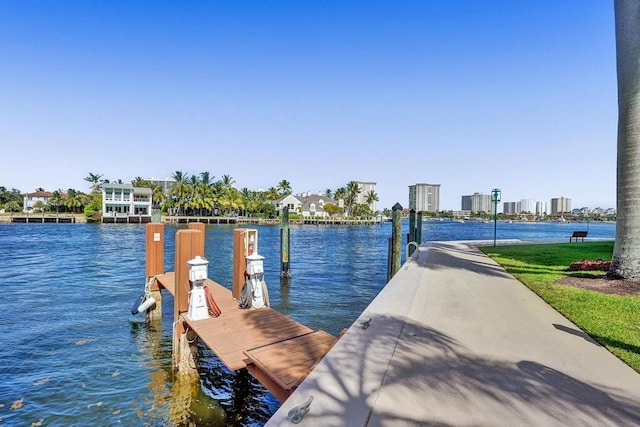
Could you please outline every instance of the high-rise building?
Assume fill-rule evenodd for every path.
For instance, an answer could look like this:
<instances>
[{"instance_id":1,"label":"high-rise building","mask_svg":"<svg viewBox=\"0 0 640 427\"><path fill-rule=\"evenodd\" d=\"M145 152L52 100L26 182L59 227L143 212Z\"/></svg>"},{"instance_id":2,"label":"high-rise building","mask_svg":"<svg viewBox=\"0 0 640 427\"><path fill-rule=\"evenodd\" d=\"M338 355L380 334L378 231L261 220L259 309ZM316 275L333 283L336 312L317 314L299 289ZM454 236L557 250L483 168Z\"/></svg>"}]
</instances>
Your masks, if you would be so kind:
<instances>
[{"instance_id":1,"label":"high-rise building","mask_svg":"<svg viewBox=\"0 0 640 427\"><path fill-rule=\"evenodd\" d=\"M368 182L354 181L359 185L360 191L357 196L356 201L357 204L367 204L367 196L372 192L376 192L376 182ZM372 212L376 212L376 202L374 201L368 205L370 206Z\"/></svg>"},{"instance_id":2,"label":"high-rise building","mask_svg":"<svg viewBox=\"0 0 640 427\"><path fill-rule=\"evenodd\" d=\"M492 212L492 208L491 195L487 195L479 193L475 193L472 195L466 196L462 196L461 210L466 211L471 211L471 213L485 212L490 213Z\"/></svg>"},{"instance_id":3,"label":"high-rise building","mask_svg":"<svg viewBox=\"0 0 640 427\"><path fill-rule=\"evenodd\" d=\"M537 203L536 201L536 215L541 216L547 215L548 213L547 207L547 203L545 202L538 201Z\"/></svg>"},{"instance_id":4,"label":"high-rise building","mask_svg":"<svg viewBox=\"0 0 640 427\"><path fill-rule=\"evenodd\" d=\"M531 214L535 213L536 204L535 200L531 199L521 199L519 203L520 203L520 209L519 213Z\"/></svg>"},{"instance_id":5,"label":"high-rise building","mask_svg":"<svg viewBox=\"0 0 640 427\"><path fill-rule=\"evenodd\" d=\"M413 209L417 212L439 212L439 196L440 184L433 184L419 183L414 185L409 185L409 209Z\"/></svg>"},{"instance_id":6,"label":"high-rise building","mask_svg":"<svg viewBox=\"0 0 640 427\"><path fill-rule=\"evenodd\" d=\"M517 202L504 202L503 205L503 213L508 214L516 214L518 213L517 208Z\"/></svg>"},{"instance_id":7,"label":"high-rise building","mask_svg":"<svg viewBox=\"0 0 640 427\"><path fill-rule=\"evenodd\" d=\"M170 178L159 179L155 178L152 177L143 179L151 184L158 186L165 192L166 192L171 189L171 187L175 184L175 180L174 180Z\"/></svg>"},{"instance_id":8,"label":"high-rise building","mask_svg":"<svg viewBox=\"0 0 640 427\"><path fill-rule=\"evenodd\" d=\"M560 197L558 198L551 198L551 214L560 214L571 213L571 198Z\"/></svg>"}]
</instances>

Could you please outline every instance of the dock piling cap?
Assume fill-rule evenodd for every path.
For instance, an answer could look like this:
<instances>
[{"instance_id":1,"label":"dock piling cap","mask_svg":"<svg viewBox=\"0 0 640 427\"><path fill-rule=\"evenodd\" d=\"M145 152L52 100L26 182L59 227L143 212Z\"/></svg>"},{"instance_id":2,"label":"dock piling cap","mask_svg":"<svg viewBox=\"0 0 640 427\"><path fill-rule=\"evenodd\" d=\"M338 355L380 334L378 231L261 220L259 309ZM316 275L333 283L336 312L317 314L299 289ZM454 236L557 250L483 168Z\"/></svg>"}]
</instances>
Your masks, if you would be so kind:
<instances>
[{"instance_id":1,"label":"dock piling cap","mask_svg":"<svg viewBox=\"0 0 640 427\"><path fill-rule=\"evenodd\" d=\"M208 279L208 266L209 262L204 258L200 256L196 255L194 259L187 261L189 265L189 280L193 282L202 281Z\"/></svg>"},{"instance_id":2,"label":"dock piling cap","mask_svg":"<svg viewBox=\"0 0 640 427\"><path fill-rule=\"evenodd\" d=\"M208 265L208 263L209 263L207 259L198 255L196 255L194 259L187 261L187 263L191 266L197 266Z\"/></svg>"}]
</instances>

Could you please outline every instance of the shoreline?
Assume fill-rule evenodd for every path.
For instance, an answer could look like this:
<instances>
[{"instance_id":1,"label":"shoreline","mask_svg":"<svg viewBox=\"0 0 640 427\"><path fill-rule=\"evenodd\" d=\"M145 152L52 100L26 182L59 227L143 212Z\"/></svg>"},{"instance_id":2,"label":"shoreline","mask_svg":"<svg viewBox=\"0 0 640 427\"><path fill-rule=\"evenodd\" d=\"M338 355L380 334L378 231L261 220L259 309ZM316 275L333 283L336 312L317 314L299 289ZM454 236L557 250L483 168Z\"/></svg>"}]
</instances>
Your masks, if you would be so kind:
<instances>
[{"instance_id":1,"label":"shoreline","mask_svg":"<svg viewBox=\"0 0 640 427\"><path fill-rule=\"evenodd\" d=\"M212 225L219 224L247 225L281 225L281 219L277 218L268 219L262 218L232 217L169 216L162 216L161 222L167 224L187 224L191 222L201 222ZM88 223L83 214L18 214L6 214L0 214L0 223ZM321 218L315 219L302 218L298 219L290 219L288 224L295 225L380 225L391 221L343 219L329 219ZM568 220L564 222L553 220L534 220L530 221L498 219L497 223L528 223L532 224L547 223L556 223L564 225L576 224L607 223L615 224L617 221L601 220L596 221L574 220ZM480 220L470 219L462 221L449 218L424 218L423 222L464 222L476 223L480 222L493 223L493 220ZM116 223L146 223L137 221L128 222L124 220ZM112 221L101 221L98 223L115 223ZM21 218L14 222L12 218ZM402 217L404 221L409 218ZM25 219L33 219L28 221Z\"/></svg>"}]
</instances>

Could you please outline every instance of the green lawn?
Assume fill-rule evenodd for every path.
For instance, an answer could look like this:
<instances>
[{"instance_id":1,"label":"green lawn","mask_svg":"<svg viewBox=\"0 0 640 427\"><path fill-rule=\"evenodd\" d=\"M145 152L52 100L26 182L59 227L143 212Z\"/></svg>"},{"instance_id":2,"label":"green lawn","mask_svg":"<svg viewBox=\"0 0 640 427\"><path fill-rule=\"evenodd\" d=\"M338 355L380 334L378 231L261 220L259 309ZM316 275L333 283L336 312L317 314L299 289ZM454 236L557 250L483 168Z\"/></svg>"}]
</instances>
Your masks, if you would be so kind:
<instances>
[{"instance_id":1,"label":"green lawn","mask_svg":"<svg viewBox=\"0 0 640 427\"><path fill-rule=\"evenodd\" d=\"M640 372L640 296L617 296L556 284L557 279L571 275L584 275L585 272L570 272L564 271L570 263L583 260L611 259L613 248L613 242L586 242L579 243L516 245L480 248L487 254L528 287L583 330L638 372ZM588 274L604 275L604 272L586 272Z\"/></svg>"}]
</instances>

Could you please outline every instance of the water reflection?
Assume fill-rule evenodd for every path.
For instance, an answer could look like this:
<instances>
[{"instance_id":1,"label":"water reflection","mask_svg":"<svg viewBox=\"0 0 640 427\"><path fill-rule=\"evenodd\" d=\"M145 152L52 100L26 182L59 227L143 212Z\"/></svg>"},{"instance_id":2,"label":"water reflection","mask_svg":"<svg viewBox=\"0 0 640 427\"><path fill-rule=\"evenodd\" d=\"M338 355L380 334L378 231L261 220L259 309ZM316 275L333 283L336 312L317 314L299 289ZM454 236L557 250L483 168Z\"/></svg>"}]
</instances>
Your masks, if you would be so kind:
<instances>
[{"instance_id":1,"label":"water reflection","mask_svg":"<svg viewBox=\"0 0 640 427\"><path fill-rule=\"evenodd\" d=\"M280 298L279 302L278 311L286 315L289 313L290 309L290 278L284 279L286 280L281 280L280 289Z\"/></svg>"}]
</instances>

